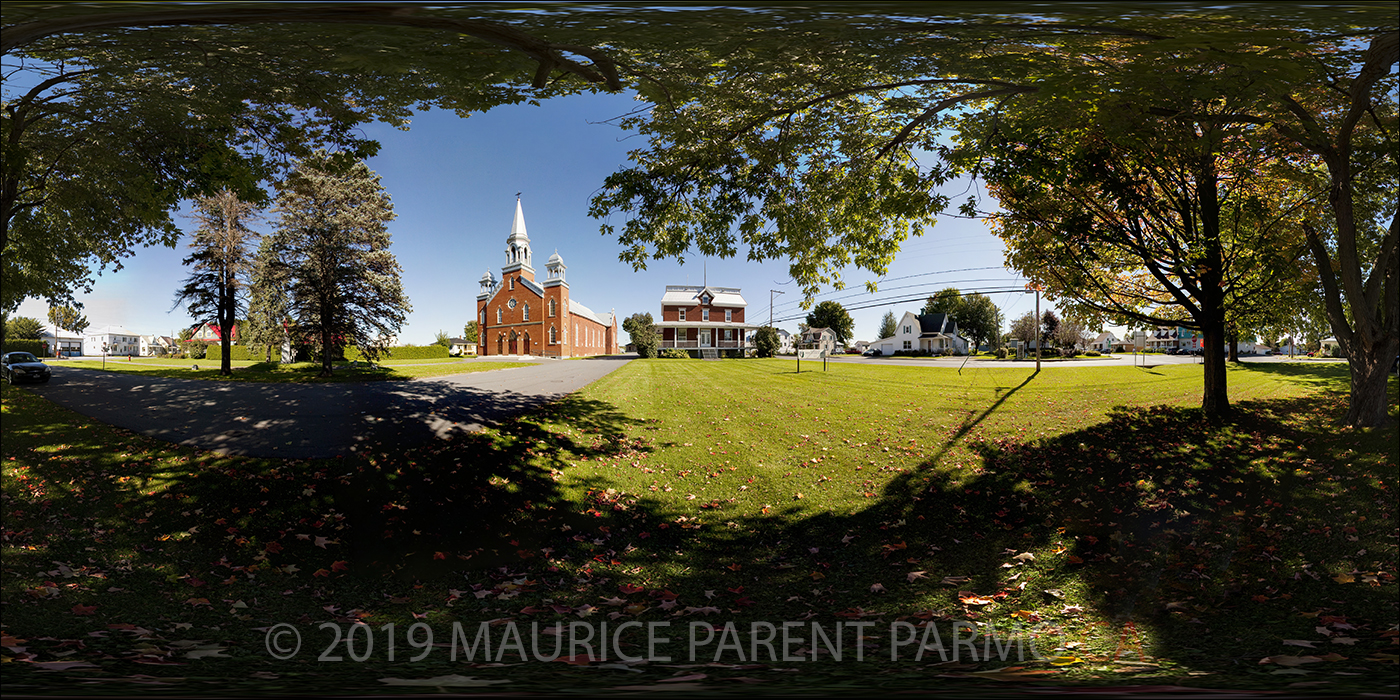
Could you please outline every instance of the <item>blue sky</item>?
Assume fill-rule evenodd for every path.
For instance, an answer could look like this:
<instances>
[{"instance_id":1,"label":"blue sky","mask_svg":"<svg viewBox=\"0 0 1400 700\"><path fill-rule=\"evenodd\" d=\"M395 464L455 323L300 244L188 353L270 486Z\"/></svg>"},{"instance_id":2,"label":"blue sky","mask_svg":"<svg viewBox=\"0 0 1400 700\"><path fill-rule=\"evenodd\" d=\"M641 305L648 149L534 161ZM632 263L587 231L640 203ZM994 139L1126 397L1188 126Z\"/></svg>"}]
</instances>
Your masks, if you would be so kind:
<instances>
[{"instance_id":1,"label":"blue sky","mask_svg":"<svg viewBox=\"0 0 1400 700\"><path fill-rule=\"evenodd\" d=\"M464 119L443 110L417 115L407 133L380 124L365 128L384 147L369 163L392 198L397 218L389 228L413 310L400 334L400 343L429 344L440 329L455 337L473 317L479 277L489 268L498 276L514 211L515 192L522 192L525 219L541 275L544 259L557 250L565 260L572 298L598 312L658 314L664 285L708 282L743 289L750 321L768 320L770 290L784 291L775 304L776 319L802 314L799 287L789 279L786 261L750 262L740 256L731 260L689 256L683 266L671 260L655 262L642 272L619 260L616 239L599 234L600 222L587 216L588 203L607 175L627 164L627 152L645 144L605 121L638 107L630 95L600 94L557 98L538 105L506 106ZM927 294L950 285L966 290L1021 287L1021 279L1003 267L1003 245L979 222L947 217L923 235L907 242L873 296L863 289L871 274L852 268L843 274L847 289L817 296L817 300L836 299L849 307ZM120 271L102 273L91 293L80 297L91 325L117 324L139 334L172 334L193 321L182 309L171 310L172 295L188 272L179 262L187 253L185 240L176 250L159 247L139 249ZM884 311L918 310L918 302L851 310L857 339L873 340ZM1034 308L1034 298L1018 293L992 296L1008 320ZM41 301L27 300L16 314L45 320L47 306ZM798 320L775 324L795 332ZM188 230L191 221L180 215L177 222ZM990 268L934 275L930 272ZM966 185L954 186L955 200Z\"/></svg>"}]
</instances>

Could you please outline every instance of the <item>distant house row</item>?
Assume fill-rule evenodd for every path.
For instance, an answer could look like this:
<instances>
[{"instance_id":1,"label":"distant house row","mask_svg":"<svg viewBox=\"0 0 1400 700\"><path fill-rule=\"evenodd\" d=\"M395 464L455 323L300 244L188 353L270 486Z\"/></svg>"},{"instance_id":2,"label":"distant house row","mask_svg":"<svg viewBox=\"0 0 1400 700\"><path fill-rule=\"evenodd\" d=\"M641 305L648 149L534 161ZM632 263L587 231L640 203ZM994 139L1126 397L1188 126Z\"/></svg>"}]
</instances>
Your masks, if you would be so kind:
<instances>
[{"instance_id":1,"label":"distant house row","mask_svg":"<svg viewBox=\"0 0 1400 700\"><path fill-rule=\"evenodd\" d=\"M80 335L47 325L41 330L40 341L44 343L48 354L60 356L153 356L178 350L179 341L169 336L139 334L119 325L110 324L86 329ZM208 324L194 326L192 339L205 342L217 342L219 337L217 329Z\"/></svg>"}]
</instances>

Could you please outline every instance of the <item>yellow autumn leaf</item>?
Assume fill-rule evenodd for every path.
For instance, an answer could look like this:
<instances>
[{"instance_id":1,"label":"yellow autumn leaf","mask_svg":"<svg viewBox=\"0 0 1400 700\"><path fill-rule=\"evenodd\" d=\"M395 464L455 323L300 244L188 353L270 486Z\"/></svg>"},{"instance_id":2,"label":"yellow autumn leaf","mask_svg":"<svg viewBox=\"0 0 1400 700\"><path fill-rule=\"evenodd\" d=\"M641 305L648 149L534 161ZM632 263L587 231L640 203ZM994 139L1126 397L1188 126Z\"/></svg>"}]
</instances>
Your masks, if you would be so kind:
<instances>
[{"instance_id":1,"label":"yellow autumn leaf","mask_svg":"<svg viewBox=\"0 0 1400 700\"><path fill-rule=\"evenodd\" d=\"M1059 656L1048 659L1053 666L1066 666L1082 662L1082 659L1074 656L1070 656Z\"/></svg>"},{"instance_id":2,"label":"yellow autumn leaf","mask_svg":"<svg viewBox=\"0 0 1400 700\"><path fill-rule=\"evenodd\" d=\"M1340 573L1333 577L1333 580L1340 584L1354 583L1355 579L1351 574L1344 573Z\"/></svg>"}]
</instances>

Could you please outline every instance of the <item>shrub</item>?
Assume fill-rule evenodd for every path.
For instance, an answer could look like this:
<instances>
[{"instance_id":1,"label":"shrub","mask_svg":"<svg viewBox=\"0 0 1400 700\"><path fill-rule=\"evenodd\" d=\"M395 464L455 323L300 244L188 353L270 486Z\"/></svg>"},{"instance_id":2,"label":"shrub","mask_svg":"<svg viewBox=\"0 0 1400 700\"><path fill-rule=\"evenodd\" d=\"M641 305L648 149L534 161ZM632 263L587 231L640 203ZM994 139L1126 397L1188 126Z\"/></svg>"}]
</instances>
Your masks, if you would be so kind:
<instances>
[{"instance_id":1,"label":"shrub","mask_svg":"<svg viewBox=\"0 0 1400 700\"><path fill-rule=\"evenodd\" d=\"M1004 347L997 349L996 354L997 359L1006 359L1008 355L1008 350Z\"/></svg>"},{"instance_id":2,"label":"shrub","mask_svg":"<svg viewBox=\"0 0 1400 700\"><path fill-rule=\"evenodd\" d=\"M14 352L28 352L38 357L42 357L47 356L47 344L40 340L28 339L21 339L17 338L13 339L8 338L4 341L3 348L3 353Z\"/></svg>"},{"instance_id":3,"label":"shrub","mask_svg":"<svg viewBox=\"0 0 1400 700\"><path fill-rule=\"evenodd\" d=\"M190 341L181 343L183 349L183 353L186 358L195 359L205 359L209 346L201 342Z\"/></svg>"},{"instance_id":4,"label":"shrub","mask_svg":"<svg viewBox=\"0 0 1400 700\"><path fill-rule=\"evenodd\" d=\"M233 360L249 360L262 359L251 352L247 346L237 345L232 345L230 351L230 358ZM208 347L204 358L213 361L217 361L222 359L222 349L221 345L215 344Z\"/></svg>"},{"instance_id":5,"label":"shrub","mask_svg":"<svg viewBox=\"0 0 1400 700\"><path fill-rule=\"evenodd\" d=\"M690 359L691 355L687 351L676 348L665 348L660 353L660 358L681 359Z\"/></svg>"},{"instance_id":6,"label":"shrub","mask_svg":"<svg viewBox=\"0 0 1400 700\"><path fill-rule=\"evenodd\" d=\"M450 357L448 347L435 344L424 346L400 346L386 348L378 360L395 359L446 359ZM352 361L368 361L359 348L345 348L345 359Z\"/></svg>"},{"instance_id":7,"label":"shrub","mask_svg":"<svg viewBox=\"0 0 1400 700\"><path fill-rule=\"evenodd\" d=\"M1101 353L1093 350L1089 350L1083 354L1087 357L1100 357Z\"/></svg>"}]
</instances>

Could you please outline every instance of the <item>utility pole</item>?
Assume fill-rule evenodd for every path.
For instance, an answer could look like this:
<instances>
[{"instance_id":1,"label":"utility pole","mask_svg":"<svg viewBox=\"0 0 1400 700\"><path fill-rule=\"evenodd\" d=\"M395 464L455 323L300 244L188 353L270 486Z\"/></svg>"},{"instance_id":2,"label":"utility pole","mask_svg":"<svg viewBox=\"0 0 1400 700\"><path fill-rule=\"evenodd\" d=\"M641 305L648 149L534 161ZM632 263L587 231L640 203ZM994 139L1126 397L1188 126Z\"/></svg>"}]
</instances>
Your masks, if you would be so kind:
<instances>
[{"instance_id":1,"label":"utility pole","mask_svg":"<svg viewBox=\"0 0 1400 700\"><path fill-rule=\"evenodd\" d=\"M1041 323L1040 302L1040 285L1035 285L1036 303L1036 327L1037 331L1036 342L1036 372L1041 371L1041 350L1043 334L1040 330Z\"/></svg>"},{"instance_id":2,"label":"utility pole","mask_svg":"<svg viewBox=\"0 0 1400 700\"><path fill-rule=\"evenodd\" d=\"M776 290L770 290L770 328L773 324L774 300L774 295L779 294L783 294L784 292Z\"/></svg>"}]
</instances>

